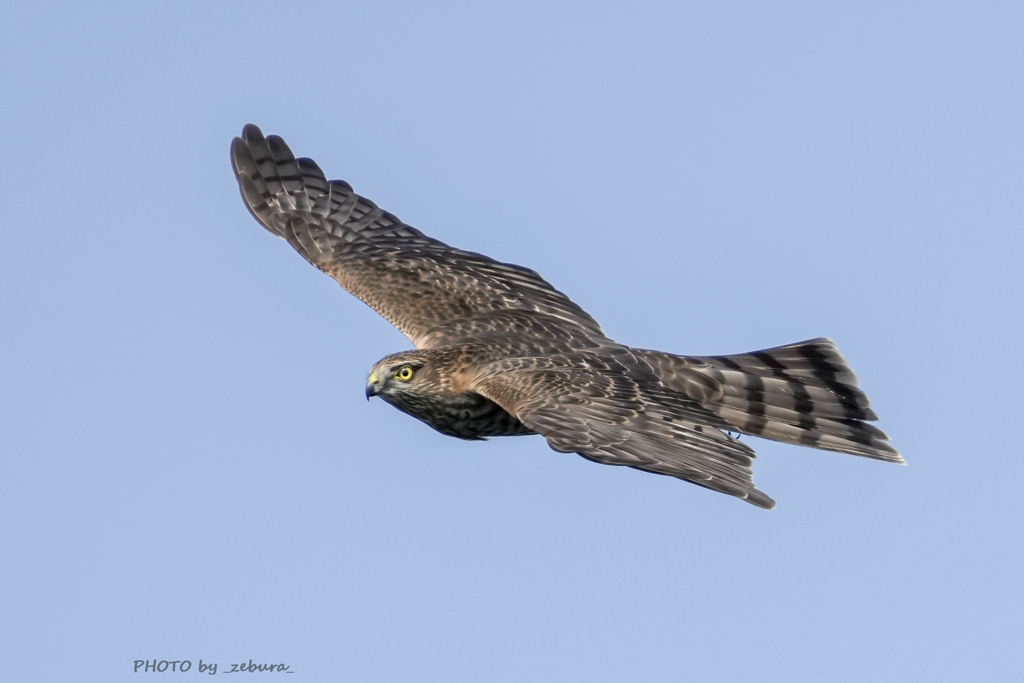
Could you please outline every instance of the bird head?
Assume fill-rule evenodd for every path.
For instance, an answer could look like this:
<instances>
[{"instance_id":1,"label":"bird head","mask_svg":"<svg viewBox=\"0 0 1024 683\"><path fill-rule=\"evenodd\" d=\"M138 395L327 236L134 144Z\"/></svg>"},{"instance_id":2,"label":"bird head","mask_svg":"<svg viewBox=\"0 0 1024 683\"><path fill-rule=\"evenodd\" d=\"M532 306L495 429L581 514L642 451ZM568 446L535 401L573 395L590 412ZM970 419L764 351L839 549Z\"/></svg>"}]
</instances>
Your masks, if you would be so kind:
<instances>
[{"instance_id":1,"label":"bird head","mask_svg":"<svg viewBox=\"0 0 1024 683\"><path fill-rule=\"evenodd\" d=\"M431 361L429 352L419 351L409 351L390 355L379 361L372 367L366 386L366 395L368 400L374 396L378 396L388 402L402 407L409 399L427 393L432 393L438 390L438 376L437 367Z\"/></svg>"}]
</instances>

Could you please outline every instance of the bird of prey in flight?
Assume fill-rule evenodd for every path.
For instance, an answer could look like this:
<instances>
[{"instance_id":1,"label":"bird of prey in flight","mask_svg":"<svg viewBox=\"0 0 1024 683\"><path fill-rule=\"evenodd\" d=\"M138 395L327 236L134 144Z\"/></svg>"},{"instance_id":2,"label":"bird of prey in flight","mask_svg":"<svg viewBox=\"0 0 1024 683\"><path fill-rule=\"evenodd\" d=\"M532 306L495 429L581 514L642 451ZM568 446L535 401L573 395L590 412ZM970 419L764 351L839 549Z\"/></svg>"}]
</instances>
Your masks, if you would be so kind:
<instances>
[{"instance_id":1,"label":"bird of prey in flight","mask_svg":"<svg viewBox=\"0 0 1024 683\"><path fill-rule=\"evenodd\" d=\"M328 179L312 159L295 157L280 136L264 136L255 125L247 125L231 145L232 164L247 208L266 229L285 240L308 261L394 324L417 348L387 356L372 368L366 388L367 397L377 396L442 433L464 439L541 434L555 451L575 453L595 462L672 476L771 510L776 502L755 487L751 468L755 452L731 432L903 464L885 433L868 423L877 419L847 362L831 340L822 338L745 354L697 357L633 348L609 339L591 316L534 271L450 246L420 232L356 193L346 181Z\"/></svg>"}]
</instances>

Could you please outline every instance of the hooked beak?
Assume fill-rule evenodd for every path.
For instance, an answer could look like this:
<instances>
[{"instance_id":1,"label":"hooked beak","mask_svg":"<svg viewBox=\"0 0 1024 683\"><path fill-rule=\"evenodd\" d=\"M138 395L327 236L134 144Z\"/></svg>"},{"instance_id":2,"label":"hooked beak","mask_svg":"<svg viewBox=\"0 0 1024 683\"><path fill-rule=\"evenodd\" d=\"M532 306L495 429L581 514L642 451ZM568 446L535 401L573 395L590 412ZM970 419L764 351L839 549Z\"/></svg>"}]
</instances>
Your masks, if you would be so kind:
<instances>
[{"instance_id":1,"label":"hooked beak","mask_svg":"<svg viewBox=\"0 0 1024 683\"><path fill-rule=\"evenodd\" d=\"M378 394L380 386L379 383L379 379L376 373L372 373L369 377L365 392L367 400Z\"/></svg>"}]
</instances>

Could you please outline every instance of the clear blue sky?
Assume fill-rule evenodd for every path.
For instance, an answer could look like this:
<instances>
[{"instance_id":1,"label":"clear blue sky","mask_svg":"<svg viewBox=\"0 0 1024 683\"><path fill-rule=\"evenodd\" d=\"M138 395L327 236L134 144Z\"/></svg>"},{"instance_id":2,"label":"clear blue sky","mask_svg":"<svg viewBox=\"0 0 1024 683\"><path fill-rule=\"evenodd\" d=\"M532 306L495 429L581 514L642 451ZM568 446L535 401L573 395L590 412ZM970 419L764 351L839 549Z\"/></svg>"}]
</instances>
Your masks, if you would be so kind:
<instances>
[{"instance_id":1,"label":"clear blue sky","mask_svg":"<svg viewBox=\"0 0 1024 683\"><path fill-rule=\"evenodd\" d=\"M9 4L0 13L0 122L4 135L0 183L0 678L21 681L137 681L134 659L184 660L221 666L247 660L290 664L296 681L1018 681L1024 678L1022 574L1022 259L1024 216L1024 7L1019 3L301 3L38 3ZM533 267L590 311L614 338L632 345L693 354L734 353L830 335L848 355L909 468L759 441L755 481L780 504L772 513L684 483L555 453L538 436L470 444L447 438L363 393L366 373L379 357L411 346L397 331L255 223L243 206L228 161L228 144L246 122L256 123L407 222L451 244Z\"/></svg>"}]
</instances>

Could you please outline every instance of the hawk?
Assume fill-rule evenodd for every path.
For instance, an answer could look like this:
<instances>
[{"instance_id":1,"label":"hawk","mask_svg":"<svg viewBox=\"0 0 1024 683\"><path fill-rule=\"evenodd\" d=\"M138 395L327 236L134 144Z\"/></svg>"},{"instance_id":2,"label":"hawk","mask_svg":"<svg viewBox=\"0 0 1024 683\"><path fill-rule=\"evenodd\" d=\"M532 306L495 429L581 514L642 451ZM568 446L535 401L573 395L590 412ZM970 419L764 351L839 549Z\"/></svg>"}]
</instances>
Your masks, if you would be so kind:
<instances>
[{"instance_id":1,"label":"hawk","mask_svg":"<svg viewBox=\"0 0 1024 683\"><path fill-rule=\"evenodd\" d=\"M883 431L868 423L877 419L847 362L831 339L821 338L745 354L699 357L633 348L609 339L595 319L532 270L452 247L426 235L359 195L343 180L329 180L311 158L296 158L282 139L249 124L231 145L232 163L245 205L260 224L286 241L308 261L387 319L411 340L417 349L386 356L372 367L366 388L367 398L377 396L442 433L463 439L542 434L554 451L578 454L589 460L672 476L771 510L776 502L755 487L752 476L753 449L730 432L904 464Z\"/></svg>"}]
</instances>

